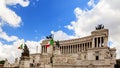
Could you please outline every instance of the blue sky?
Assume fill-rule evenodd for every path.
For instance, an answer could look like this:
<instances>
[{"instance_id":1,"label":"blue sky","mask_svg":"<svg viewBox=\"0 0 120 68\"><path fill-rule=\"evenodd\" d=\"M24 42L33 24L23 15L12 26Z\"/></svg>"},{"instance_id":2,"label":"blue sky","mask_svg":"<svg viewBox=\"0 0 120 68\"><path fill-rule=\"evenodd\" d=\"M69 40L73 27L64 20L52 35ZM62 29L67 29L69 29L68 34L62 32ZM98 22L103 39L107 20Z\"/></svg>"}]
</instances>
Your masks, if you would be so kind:
<instances>
[{"instance_id":1,"label":"blue sky","mask_svg":"<svg viewBox=\"0 0 120 68\"><path fill-rule=\"evenodd\" d=\"M73 35L74 34L73 31L71 31L65 28L64 26L69 25L71 21L76 20L76 17L74 13L74 9L77 7L80 7L82 9L90 8L87 4L89 0L41 0L37 1L33 0L30 0L30 4L29 6L24 8L19 5L14 6L10 6L10 8L16 12L16 14L20 16L22 20L22 24L17 28L13 28L8 25L5 25L3 28L4 31L8 33L8 35L13 35L17 36L22 39L29 40L33 40L37 41L44 37L45 36L49 35L52 30L55 31L61 30L65 32L70 35Z\"/></svg>"}]
</instances>

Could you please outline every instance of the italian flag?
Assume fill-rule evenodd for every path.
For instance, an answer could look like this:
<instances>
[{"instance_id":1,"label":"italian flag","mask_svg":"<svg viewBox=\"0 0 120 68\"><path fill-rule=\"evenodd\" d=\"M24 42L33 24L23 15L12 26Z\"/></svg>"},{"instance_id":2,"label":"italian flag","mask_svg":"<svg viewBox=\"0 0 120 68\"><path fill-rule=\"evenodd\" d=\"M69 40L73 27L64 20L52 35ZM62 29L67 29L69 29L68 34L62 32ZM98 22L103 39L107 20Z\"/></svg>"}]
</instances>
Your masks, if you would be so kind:
<instances>
[{"instance_id":1,"label":"italian flag","mask_svg":"<svg viewBox=\"0 0 120 68\"><path fill-rule=\"evenodd\" d=\"M23 44L22 44L17 48L19 49L23 49Z\"/></svg>"},{"instance_id":2,"label":"italian flag","mask_svg":"<svg viewBox=\"0 0 120 68\"><path fill-rule=\"evenodd\" d=\"M49 47L49 46L54 44L54 40L52 38L48 43L47 45L46 43L46 48Z\"/></svg>"}]
</instances>

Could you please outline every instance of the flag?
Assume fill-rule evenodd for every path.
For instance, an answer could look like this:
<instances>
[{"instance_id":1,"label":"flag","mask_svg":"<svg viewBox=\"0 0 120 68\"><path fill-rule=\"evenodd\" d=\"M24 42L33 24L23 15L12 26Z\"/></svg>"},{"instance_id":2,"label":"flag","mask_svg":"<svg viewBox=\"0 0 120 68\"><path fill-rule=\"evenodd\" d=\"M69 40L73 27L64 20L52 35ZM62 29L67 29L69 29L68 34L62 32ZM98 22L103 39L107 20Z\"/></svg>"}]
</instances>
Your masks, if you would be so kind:
<instances>
[{"instance_id":1,"label":"flag","mask_svg":"<svg viewBox=\"0 0 120 68\"><path fill-rule=\"evenodd\" d=\"M22 44L17 48L19 49L23 49L23 44Z\"/></svg>"},{"instance_id":2,"label":"flag","mask_svg":"<svg viewBox=\"0 0 120 68\"><path fill-rule=\"evenodd\" d=\"M49 46L54 44L54 40L52 38L48 43L47 45L46 43L46 47L50 47Z\"/></svg>"}]
</instances>

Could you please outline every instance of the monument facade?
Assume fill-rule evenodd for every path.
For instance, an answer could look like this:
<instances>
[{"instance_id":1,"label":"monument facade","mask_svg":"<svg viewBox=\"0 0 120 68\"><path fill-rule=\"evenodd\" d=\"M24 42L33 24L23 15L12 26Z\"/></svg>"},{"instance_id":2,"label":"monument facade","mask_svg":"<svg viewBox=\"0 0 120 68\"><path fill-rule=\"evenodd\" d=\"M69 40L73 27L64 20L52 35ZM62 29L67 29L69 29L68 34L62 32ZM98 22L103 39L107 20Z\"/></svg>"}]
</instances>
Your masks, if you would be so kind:
<instances>
[{"instance_id":1,"label":"monument facade","mask_svg":"<svg viewBox=\"0 0 120 68\"><path fill-rule=\"evenodd\" d=\"M108 47L107 43L108 43L109 30L104 28L104 26L103 25L99 25L97 26L95 31L92 31L90 36L88 36L81 38L67 40L59 41L59 47L57 47L54 43L54 45L47 48L46 47L47 42L48 44L49 39L47 40L45 40L41 43L42 47L42 53L40 58L41 62L40 60L41 66L43 68L114 68L114 66L116 63L116 50L117 49ZM50 49L52 50L49 50Z\"/></svg>"}]
</instances>

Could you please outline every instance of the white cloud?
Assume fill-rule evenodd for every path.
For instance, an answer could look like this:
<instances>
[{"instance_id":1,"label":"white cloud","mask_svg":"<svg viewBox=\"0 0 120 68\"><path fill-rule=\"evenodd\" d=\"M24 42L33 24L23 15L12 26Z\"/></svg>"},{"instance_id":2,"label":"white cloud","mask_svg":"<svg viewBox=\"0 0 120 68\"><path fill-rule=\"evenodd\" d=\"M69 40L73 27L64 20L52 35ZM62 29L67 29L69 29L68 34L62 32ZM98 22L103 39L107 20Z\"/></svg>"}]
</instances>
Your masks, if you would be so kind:
<instances>
[{"instance_id":1,"label":"white cloud","mask_svg":"<svg viewBox=\"0 0 120 68\"><path fill-rule=\"evenodd\" d=\"M30 40L26 41L26 44L30 50L31 55L33 53L41 53L41 47L40 42L41 44L42 40L38 41L28 41Z\"/></svg>"},{"instance_id":2,"label":"white cloud","mask_svg":"<svg viewBox=\"0 0 120 68\"><path fill-rule=\"evenodd\" d=\"M30 2L28 1L30 0L6 0L6 4L9 5L15 5L19 4L24 7L28 6Z\"/></svg>"},{"instance_id":3,"label":"white cloud","mask_svg":"<svg viewBox=\"0 0 120 68\"><path fill-rule=\"evenodd\" d=\"M8 36L5 31L4 33L1 28L0 30L0 38L2 38L4 40L9 41L7 42L18 40L18 37L14 36Z\"/></svg>"},{"instance_id":4,"label":"white cloud","mask_svg":"<svg viewBox=\"0 0 120 68\"><path fill-rule=\"evenodd\" d=\"M55 32L53 31L50 32L53 34L54 34L54 40L60 40L58 41L62 40L66 40L75 38L75 37L67 34L61 30Z\"/></svg>"},{"instance_id":5,"label":"white cloud","mask_svg":"<svg viewBox=\"0 0 120 68\"><path fill-rule=\"evenodd\" d=\"M40 44L42 40L38 41L26 41L25 43L24 39L19 40L15 41L12 45L4 44L0 42L0 60L3 59L7 58L9 61L9 62L13 63L15 58L19 57L18 58L21 56L22 50L18 49L19 46L24 43L28 46L30 53L30 54L35 53L36 53L36 47L38 46L38 52L37 53L40 53L41 48Z\"/></svg>"},{"instance_id":6,"label":"white cloud","mask_svg":"<svg viewBox=\"0 0 120 68\"><path fill-rule=\"evenodd\" d=\"M0 0L0 17L3 23L6 23L9 24L10 26L17 27L20 26L20 24L22 20L21 20L21 17L17 15L15 12L7 7L7 5L13 5L12 3L15 3L15 4L20 4L21 6L24 6L24 4L22 4L22 3L24 3L24 1L23 0ZM21 2L23 2L21 3ZM20 1L20 2L19 1ZM26 2L25 2L26 3ZM21 4L20 3L21 3ZM26 6L27 6L27 5Z\"/></svg>"},{"instance_id":7,"label":"white cloud","mask_svg":"<svg viewBox=\"0 0 120 68\"><path fill-rule=\"evenodd\" d=\"M119 21L120 17L120 5L119 7L120 0L100 0L91 10L87 10L87 11L81 9L77 7L74 11L77 19L77 21L72 21L75 23L70 23L72 24L66 26L70 31L72 27L74 29L72 29L76 35L77 36L82 36L80 37L84 36L89 35L92 30L94 30L94 27L98 24L104 24L106 29L107 28L110 30L110 34L111 38L117 42L119 42L120 40L119 36L120 34L120 19ZM120 52L120 49L119 44L117 44L113 46L117 48L117 59L118 58L120 58L120 54L118 52ZM87 4L90 6L93 5L93 0L89 0L91 1ZM113 43L115 43L114 41Z\"/></svg>"},{"instance_id":8,"label":"white cloud","mask_svg":"<svg viewBox=\"0 0 120 68\"><path fill-rule=\"evenodd\" d=\"M13 44L13 45L2 44L2 43L0 44L0 59L4 59L7 58L10 62L13 62L14 60L12 60L12 58L20 57L20 54L22 51L17 49L17 48L19 45L16 44ZM13 57L11 58L11 57ZM19 41L18 41L19 42Z\"/></svg>"}]
</instances>

